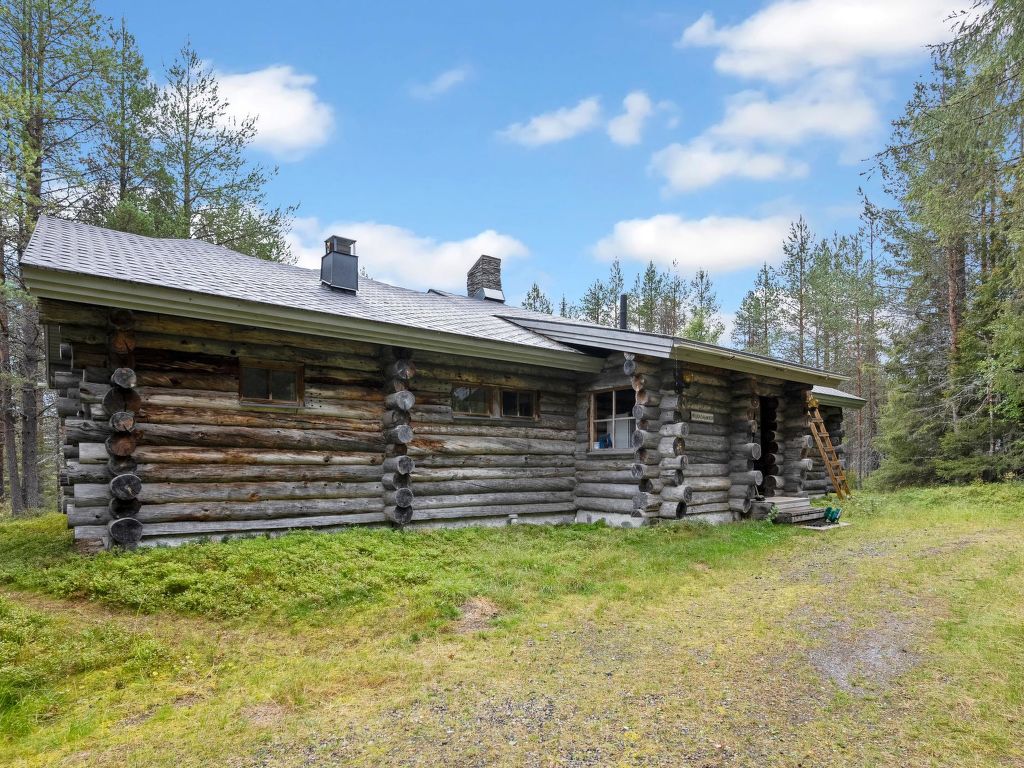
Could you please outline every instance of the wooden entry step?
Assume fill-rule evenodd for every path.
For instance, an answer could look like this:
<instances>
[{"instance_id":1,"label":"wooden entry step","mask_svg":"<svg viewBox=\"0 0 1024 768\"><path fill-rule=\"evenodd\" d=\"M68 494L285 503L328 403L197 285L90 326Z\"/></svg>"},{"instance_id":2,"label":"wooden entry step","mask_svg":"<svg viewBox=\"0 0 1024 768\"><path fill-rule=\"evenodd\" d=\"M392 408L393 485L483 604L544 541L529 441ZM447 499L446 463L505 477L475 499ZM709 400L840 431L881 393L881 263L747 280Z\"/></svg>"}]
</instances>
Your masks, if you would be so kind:
<instances>
[{"instance_id":1,"label":"wooden entry step","mask_svg":"<svg viewBox=\"0 0 1024 768\"><path fill-rule=\"evenodd\" d=\"M785 497L777 496L766 499L765 503L776 508L774 522L791 524L808 522L824 518L824 509L812 507L808 498L804 497Z\"/></svg>"}]
</instances>

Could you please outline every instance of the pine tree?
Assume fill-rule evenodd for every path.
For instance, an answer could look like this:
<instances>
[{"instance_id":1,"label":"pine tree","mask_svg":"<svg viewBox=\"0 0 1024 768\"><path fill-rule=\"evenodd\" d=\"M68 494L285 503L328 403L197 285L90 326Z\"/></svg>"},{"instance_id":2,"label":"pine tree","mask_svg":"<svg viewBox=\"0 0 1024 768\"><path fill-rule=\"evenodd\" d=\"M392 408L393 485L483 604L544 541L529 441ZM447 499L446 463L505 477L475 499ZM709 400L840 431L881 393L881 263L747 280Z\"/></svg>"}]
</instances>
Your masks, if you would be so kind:
<instances>
[{"instance_id":1,"label":"pine tree","mask_svg":"<svg viewBox=\"0 0 1024 768\"><path fill-rule=\"evenodd\" d=\"M157 91L133 36L122 19L120 25L109 30L111 56L102 81L103 99L97 121L97 135L85 160L93 191L82 206L81 217L88 221L113 228L149 235L161 234L156 227L164 217L153 215L160 198L154 193L161 185L160 171L153 142L153 136Z\"/></svg>"},{"instance_id":2,"label":"pine tree","mask_svg":"<svg viewBox=\"0 0 1024 768\"><path fill-rule=\"evenodd\" d=\"M783 316L787 325L780 351L787 359L803 364L807 362L806 349L810 308L810 297L809 274L811 267L814 236L804 218L800 216L797 221L792 223L783 247L784 260L779 272L784 298Z\"/></svg>"},{"instance_id":3,"label":"pine tree","mask_svg":"<svg viewBox=\"0 0 1024 768\"><path fill-rule=\"evenodd\" d=\"M525 309L548 314L552 314L553 310L552 305L550 301L535 281L525 296L522 306Z\"/></svg>"},{"instance_id":4,"label":"pine tree","mask_svg":"<svg viewBox=\"0 0 1024 768\"><path fill-rule=\"evenodd\" d=\"M160 96L155 131L159 144L159 158L166 172L166 196L171 205L169 225L178 236L201 239L267 260L290 261L292 257L285 235L294 209L271 208L266 205L266 185L276 171L248 163L243 154L256 135L255 118L248 118L239 122L229 116L227 103L221 98L213 71L187 42L165 73L168 83Z\"/></svg>"},{"instance_id":5,"label":"pine tree","mask_svg":"<svg viewBox=\"0 0 1024 768\"><path fill-rule=\"evenodd\" d=\"M666 276L660 272L651 260L642 273L637 275L633 288L629 295L629 323L631 328L645 332L653 333L659 329L659 316L664 297L666 281Z\"/></svg>"},{"instance_id":6,"label":"pine tree","mask_svg":"<svg viewBox=\"0 0 1024 768\"><path fill-rule=\"evenodd\" d=\"M3 411L5 452L13 513L40 505L42 489L39 422L43 410L42 393L37 387L43 355L42 334L33 302L23 290L17 268L40 214L74 215L90 188L81 151L94 130L101 100L101 80L109 62L100 19L89 0L67 0L57 3L40 0L23 0L5 5L0 12L0 168L4 183L0 187L0 237L3 289L0 342L0 407ZM20 479L14 434L20 422Z\"/></svg>"},{"instance_id":7,"label":"pine tree","mask_svg":"<svg viewBox=\"0 0 1024 768\"><path fill-rule=\"evenodd\" d=\"M704 270L698 270L690 281L688 293L689 299L689 318L680 333L683 337L707 343L718 344L725 327L720 317L720 305L709 274Z\"/></svg>"}]
</instances>

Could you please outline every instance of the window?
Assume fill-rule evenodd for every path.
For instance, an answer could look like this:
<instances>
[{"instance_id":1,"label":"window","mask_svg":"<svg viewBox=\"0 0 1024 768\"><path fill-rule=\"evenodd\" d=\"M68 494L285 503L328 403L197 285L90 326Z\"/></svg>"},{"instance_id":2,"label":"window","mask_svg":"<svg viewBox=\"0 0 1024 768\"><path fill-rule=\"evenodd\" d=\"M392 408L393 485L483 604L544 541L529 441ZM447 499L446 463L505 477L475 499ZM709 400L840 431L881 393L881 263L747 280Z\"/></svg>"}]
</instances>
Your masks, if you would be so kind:
<instances>
[{"instance_id":1,"label":"window","mask_svg":"<svg viewBox=\"0 0 1024 768\"><path fill-rule=\"evenodd\" d=\"M452 390L451 400L452 410L455 415L494 418L525 419L533 419L538 417L538 395L536 391L500 389L488 386L455 385Z\"/></svg>"},{"instance_id":2,"label":"window","mask_svg":"<svg viewBox=\"0 0 1024 768\"><path fill-rule=\"evenodd\" d=\"M536 414L536 403L537 393L532 391L502 390L501 395L501 414L503 418L534 418Z\"/></svg>"},{"instance_id":3,"label":"window","mask_svg":"<svg viewBox=\"0 0 1024 768\"><path fill-rule=\"evenodd\" d=\"M240 366L240 399L245 402L298 405L303 398L303 385L302 366L297 364L262 362L253 363L242 362Z\"/></svg>"},{"instance_id":4,"label":"window","mask_svg":"<svg viewBox=\"0 0 1024 768\"><path fill-rule=\"evenodd\" d=\"M494 389L488 387L457 386L452 389L452 405L453 413L460 415L489 416L493 414Z\"/></svg>"},{"instance_id":5,"label":"window","mask_svg":"<svg viewBox=\"0 0 1024 768\"><path fill-rule=\"evenodd\" d=\"M591 401L591 435L592 449L597 450L615 449L624 450L630 448L631 435L635 428L635 420L632 415L632 410L636 402L633 389L619 389L593 393Z\"/></svg>"}]
</instances>

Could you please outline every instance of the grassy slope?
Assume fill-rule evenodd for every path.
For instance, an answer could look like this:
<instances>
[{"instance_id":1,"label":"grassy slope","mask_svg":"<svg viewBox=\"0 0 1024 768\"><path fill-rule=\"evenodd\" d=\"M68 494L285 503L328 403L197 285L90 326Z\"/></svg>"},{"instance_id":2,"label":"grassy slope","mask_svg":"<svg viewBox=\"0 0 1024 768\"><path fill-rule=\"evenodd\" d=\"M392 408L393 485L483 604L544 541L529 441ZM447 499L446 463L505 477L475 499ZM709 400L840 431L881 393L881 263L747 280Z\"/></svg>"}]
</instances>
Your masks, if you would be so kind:
<instances>
[{"instance_id":1,"label":"grassy slope","mask_svg":"<svg viewBox=\"0 0 1024 768\"><path fill-rule=\"evenodd\" d=\"M0 720L0 765L231 765L398 764L674 765L687 758L702 765L1012 765L1024 760L1024 506L1019 485L866 495L847 511L855 525L826 535L758 524L707 529L676 526L627 531L589 527L443 531L402 535L372 529L87 558L74 557L57 516L0 525ZM490 598L502 613L484 632L458 633L459 606L472 597Z\"/></svg>"}]
</instances>

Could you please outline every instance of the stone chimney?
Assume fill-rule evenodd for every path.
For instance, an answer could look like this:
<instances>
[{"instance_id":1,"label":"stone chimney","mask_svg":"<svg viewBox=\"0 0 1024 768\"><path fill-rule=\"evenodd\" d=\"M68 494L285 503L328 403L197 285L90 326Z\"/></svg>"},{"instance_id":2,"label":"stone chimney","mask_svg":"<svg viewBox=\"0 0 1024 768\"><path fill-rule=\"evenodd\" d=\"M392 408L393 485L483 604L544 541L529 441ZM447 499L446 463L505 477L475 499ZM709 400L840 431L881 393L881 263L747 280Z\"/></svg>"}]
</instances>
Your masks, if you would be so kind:
<instances>
[{"instance_id":1,"label":"stone chimney","mask_svg":"<svg viewBox=\"0 0 1024 768\"><path fill-rule=\"evenodd\" d=\"M504 303L504 296L501 283L501 259L482 254L467 274L467 295L474 299L494 301Z\"/></svg>"}]
</instances>

